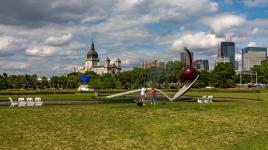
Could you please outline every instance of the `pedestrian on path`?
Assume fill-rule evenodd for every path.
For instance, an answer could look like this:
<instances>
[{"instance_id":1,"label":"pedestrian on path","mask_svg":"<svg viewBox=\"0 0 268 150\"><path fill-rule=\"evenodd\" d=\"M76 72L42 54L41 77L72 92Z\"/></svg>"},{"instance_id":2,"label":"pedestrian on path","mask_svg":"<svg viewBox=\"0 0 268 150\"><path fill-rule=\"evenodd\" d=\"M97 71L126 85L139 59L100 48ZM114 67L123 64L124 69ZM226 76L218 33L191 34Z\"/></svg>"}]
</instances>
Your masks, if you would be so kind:
<instances>
[{"instance_id":1,"label":"pedestrian on path","mask_svg":"<svg viewBox=\"0 0 268 150\"><path fill-rule=\"evenodd\" d=\"M153 86L152 88L151 93L152 97L151 102L151 106L152 104L155 105L156 97L156 90Z\"/></svg>"}]
</instances>

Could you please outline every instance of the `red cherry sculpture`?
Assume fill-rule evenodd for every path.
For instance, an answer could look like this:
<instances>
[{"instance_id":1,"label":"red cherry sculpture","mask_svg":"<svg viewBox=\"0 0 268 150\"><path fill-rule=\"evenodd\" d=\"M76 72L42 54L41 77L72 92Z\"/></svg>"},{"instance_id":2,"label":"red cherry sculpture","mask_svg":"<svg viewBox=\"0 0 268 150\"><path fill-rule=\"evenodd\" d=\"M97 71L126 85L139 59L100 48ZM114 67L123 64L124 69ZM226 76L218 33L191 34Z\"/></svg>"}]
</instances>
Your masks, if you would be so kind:
<instances>
[{"instance_id":1,"label":"red cherry sculpture","mask_svg":"<svg viewBox=\"0 0 268 150\"><path fill-rule=\"evenodd\" d=\"M194 80L197 76L197 72L195 68L192 68L192 58L190 53L188 49L186 48L183 49L187 52L187 53L190 59L190 67L185 67L182 71L181 73L184 80L189 81L189 82L194 81Z\"/></svg>"},{"instance_id":2,"label":"red cherry sculpture","mask_svg":"<svg viewBox=\"0 0 268 150\"><path fill-rule=\"evenodd\" d=\"M182 76L184 80L188 81L192 81L197 77L197 73L196 69L189 67L185 67L182 71Z\"/></svg>"}]
</instances>

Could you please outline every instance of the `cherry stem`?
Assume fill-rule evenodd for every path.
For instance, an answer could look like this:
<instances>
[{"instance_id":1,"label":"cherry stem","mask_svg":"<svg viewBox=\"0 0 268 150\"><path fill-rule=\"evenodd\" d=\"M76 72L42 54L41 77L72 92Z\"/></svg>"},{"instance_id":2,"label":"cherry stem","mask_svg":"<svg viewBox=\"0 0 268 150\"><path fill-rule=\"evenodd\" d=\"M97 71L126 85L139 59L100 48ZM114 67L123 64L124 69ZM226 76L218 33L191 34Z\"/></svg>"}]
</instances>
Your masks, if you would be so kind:
<instances>
[{"instance_id":1,"label":"cherry stem","mask_svg":"<svg viewBox=\"0 0 268 150\"><path fill-rule=\"evenodd\" d=\"M190 51L186 48L183 49L187 52L187 53L189 57L190 61L190 67L192 67L192 57Z\"/></svg>"}]
</instances>

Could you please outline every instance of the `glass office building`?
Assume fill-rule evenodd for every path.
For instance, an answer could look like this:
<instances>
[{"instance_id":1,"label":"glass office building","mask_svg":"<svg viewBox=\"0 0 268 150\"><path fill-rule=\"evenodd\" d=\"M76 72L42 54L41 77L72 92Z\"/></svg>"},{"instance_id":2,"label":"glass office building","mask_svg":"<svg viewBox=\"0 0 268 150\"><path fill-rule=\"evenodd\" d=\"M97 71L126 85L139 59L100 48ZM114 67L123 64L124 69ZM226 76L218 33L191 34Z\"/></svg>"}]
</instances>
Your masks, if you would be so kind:
<instances>
[{"instance_id":1,"label":"glass office building","mask_svg":"<svg viewBox=\"0 0 268 150\"><path fill-rule=\"evenodd\" d=\"M233 42L221 42L220 55L220 57L225 58L223 57L228 58L229 58L230 63L234 65L235 65L235 43Z\"/></svg>"},{"instance_id":2,"label":"glass office building","mask_svg":"<svg viewBox=\"0 0 268 150\"><path fill-rule=\"evenodd\" d=\"M267 57L267 48L261 47L247 47L243 49L242 50L242 70L247 71L248 71L256 65L261 65L261 61L265 60Z\"/></svg>"}]
</instances>

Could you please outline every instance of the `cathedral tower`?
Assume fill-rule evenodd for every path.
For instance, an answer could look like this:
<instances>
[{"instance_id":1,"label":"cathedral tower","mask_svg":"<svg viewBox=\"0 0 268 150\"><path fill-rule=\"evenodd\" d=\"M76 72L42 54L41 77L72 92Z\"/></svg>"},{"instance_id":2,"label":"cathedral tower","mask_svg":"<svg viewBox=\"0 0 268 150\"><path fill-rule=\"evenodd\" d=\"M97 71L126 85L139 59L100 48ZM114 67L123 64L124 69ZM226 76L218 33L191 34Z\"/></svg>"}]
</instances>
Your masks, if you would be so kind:
<instances>
[{"instance_id":1,"label":"cathedral tower","mask_svg":"<svg viewBox=\"0 0 268 150\"><path fill-rule=\"evenodd\" d=\"M87 58L85 63L85 67L89 69L94 68L92 67L97 66L99 65L99 61L98 54L95 49L94 46L94 44L92 40L91 48L89 52L87 54Z\"/></svg>"}]
</instances>

